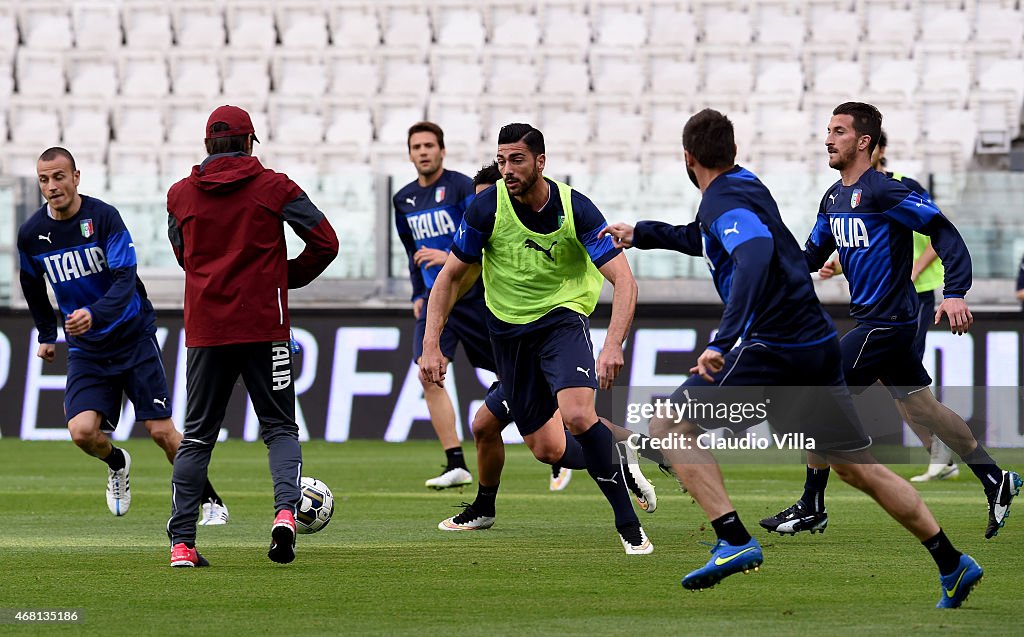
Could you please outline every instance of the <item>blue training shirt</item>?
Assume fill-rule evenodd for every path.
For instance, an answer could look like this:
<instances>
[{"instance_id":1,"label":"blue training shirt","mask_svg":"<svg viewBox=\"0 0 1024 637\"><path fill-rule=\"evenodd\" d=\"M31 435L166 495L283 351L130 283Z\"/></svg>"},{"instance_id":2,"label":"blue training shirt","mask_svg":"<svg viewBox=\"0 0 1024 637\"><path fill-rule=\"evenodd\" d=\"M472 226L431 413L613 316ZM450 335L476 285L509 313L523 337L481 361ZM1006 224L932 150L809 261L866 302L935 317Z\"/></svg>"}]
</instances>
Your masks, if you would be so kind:
<instances>
[{"instance_id":1,"label":"blue training shirt","mask_svg":"<svg viewBox=\"0 0 1024 637\"><path fill-rule=\"evenodd\" d=\"M427 297L442 266L416 266L413 260L414 253L422 247L450 251L454 235L474 194L472 179L455 171L444 170L437 181L425 187L414 181L401 188L393 197L396 229L408 255L410 277L413 289L412 300ZM480 295L482 288L475 286L463 297Z\"/></svg>"},{"instance_id":2,"label":"blue training shirt","mask_svg":"<svg viewBox=\"0 0 1024 637\"><path fill-rule=\"evenodd\" d=\"M705 258L720 297L726 305L718 332L708 347L725 354L741 339L781 346L799 347L817 344L836 334L834 326L817 299L797 242L781 219L776 203L768 190L753 173L736 165L712 181L704 191L695 222L680 227L656 221L640 221L634 229L634 246L642 249L663 248Z\"/></svg>"},{"instance_id":3,"label":"blue training shirt","mask_svg":"<svg viewBox=\"0 0 1024 637\"><path fill-rule=\"evenodd\" d=\"M969 251L958 231L926 195L912 191L904 184L870 167L852 186L843 186L841 179L828 189L821 201L816 222L805 245L805 254L809 270L816 272L836 249L851 291L851 316L863 323L888 325L915 323L917 319L919 300L910 276L913 263L913 231L930 236L934 248L945 268L944 297L962 298L972 285L972 266Z\"/></svg>"},{"instance_id":4,"label":"blue training shirt","mask_svg":"<svg viewBox=\"0 0 1024 637\"><path fill-rule=\"evenodd\" d=\"M81 207L71 219L57 220L49 216L46 204L37 210L19 229L17 242L20 260L20 282L38 331L40 343L56 343L58 324L46 293L46 281L52 287L61 315L65 318L77 309L86 308L92 313L92 328L83 335L66 337L70 351L105 355L126 349L155 333L155 313L137 273L137 263L134 243L117 210L103 201L83 195Z\"/></svg>"}]
</instances>

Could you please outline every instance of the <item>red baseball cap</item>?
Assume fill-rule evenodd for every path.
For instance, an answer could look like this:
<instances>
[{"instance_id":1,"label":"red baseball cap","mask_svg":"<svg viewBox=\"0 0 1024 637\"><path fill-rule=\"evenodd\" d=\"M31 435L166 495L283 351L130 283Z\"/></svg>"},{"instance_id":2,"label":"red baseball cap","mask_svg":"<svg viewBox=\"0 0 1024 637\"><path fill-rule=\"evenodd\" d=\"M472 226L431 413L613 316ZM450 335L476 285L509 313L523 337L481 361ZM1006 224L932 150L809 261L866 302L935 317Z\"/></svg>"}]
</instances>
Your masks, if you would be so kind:
<instances>
[{"instance_id":1,"label":"red baseball cap","mask_svg":"<svg viewBox=\"0 0 1024 637\"><path fill-rule=\"evenodd\" d=\"M252 134L255 141L259 142L255 135L255 131L250 116L244 109L229 105L221 105L211 113L206 125L206 139L212 139L239 135ZM215 132L211 128L217 123L227 124L228 129Z\"/></svg>"}]
</instances>

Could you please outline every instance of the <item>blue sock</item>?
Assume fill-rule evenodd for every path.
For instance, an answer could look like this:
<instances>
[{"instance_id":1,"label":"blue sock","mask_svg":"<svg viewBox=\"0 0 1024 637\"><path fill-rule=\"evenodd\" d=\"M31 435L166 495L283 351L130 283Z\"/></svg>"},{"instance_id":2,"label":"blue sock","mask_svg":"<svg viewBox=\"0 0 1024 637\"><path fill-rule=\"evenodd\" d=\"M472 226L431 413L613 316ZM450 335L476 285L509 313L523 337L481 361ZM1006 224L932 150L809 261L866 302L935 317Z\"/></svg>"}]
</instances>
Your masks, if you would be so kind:
<instances>
[{"instance_id":1,"label":"blue sock","mask_svg":"<svg viewBox=\"0 0 1024 637\"><path fill-rule=\"evenodd\" d=\"M564 431L566 440L565 449L562 457L557 461L556 465L570 469L586 469L587 465L583 449L579 441L567 430Z\"/></svg>"},{"instance_id":2,"label":"blue sock","mask_svg":"<svg viewBox=\"0 0 1024 637\"><path fill-rule=\"evenodd\" d=\"M614 512L616 529L626 526L639 523L618 462L613 461L614 453L614 441L610 430L599 420L584 433L575 435L575 439L580 443L586 463L587 471L595 481L610 504Z\"/></svg>"},{"instance_id":3,"label":"blue sock","mask_svg":"<svg viewBox=\"0 0 1024 637\"><path fill-rule=\"evenodd\" d=\"M813 512L825 512L824 495L830 472L830 468L816 469L809 466L806 469L806 476L803 494L800 499L807 509Z\"/></svg>"}]
</instances>

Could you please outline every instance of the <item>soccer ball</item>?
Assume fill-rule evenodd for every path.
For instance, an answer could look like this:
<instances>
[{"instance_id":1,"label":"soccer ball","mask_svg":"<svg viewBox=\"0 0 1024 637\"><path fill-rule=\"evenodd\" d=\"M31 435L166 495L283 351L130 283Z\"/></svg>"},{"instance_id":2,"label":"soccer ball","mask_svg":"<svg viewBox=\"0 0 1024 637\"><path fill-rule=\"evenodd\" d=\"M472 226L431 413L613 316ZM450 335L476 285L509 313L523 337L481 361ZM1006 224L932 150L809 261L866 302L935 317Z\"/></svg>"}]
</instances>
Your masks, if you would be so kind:
<instances>
[{"instance_id":1,"label":"soccer ball","mask_svg":"<svg viewBox=\"0 0 1024 637\"><path fill-rule=\"evenodd\" d=\"M297 532L301 534L311 534L319 531L326 527L332 517L334 506L334 499L330 488L322 482L312 477L302 477L300 482L301 490L301 500L296 517Z\"/></svg>"}]
</instances>

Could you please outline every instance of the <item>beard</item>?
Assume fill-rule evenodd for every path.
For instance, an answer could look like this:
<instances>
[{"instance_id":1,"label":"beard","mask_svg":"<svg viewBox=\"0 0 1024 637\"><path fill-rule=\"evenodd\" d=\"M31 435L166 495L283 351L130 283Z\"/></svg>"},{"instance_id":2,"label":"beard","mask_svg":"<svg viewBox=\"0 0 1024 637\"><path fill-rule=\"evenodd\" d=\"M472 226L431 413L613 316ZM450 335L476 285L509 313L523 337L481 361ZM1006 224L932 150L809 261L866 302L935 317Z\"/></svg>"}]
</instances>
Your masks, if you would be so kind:
<instances>
[{"instance_id":1,"label":"beard","mask_svg":"<svg viewBox=\"0 0 1024 637\"><path fill-rule=\"evenodd\" d=\"M693 185L699 189L699 184L695 173L688 165L686 168L687 175Z\"/></svg>"},{"instance_id":2,"label":"beard","mask_svg":"<svg viewBox=\"0 0 1024 637\"><path fill-rule=\"evenodd\" d=\"M537 181L538 177L538 172L534 171L529 175L517 180L511 187L505 182L511 195L520 196L530 191Z\"/></svg>"}]
</instances>

